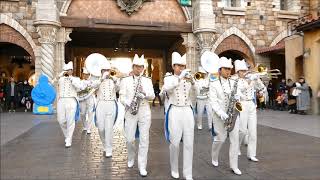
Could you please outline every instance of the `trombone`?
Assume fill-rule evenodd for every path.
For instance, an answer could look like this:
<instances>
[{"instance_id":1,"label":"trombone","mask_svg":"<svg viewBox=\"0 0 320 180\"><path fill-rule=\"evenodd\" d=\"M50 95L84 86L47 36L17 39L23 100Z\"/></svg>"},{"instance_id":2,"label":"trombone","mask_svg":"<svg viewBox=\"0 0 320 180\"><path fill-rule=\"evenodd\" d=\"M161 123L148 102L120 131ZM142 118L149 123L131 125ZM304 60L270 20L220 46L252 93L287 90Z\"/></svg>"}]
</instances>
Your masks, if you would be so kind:
<instances>
[{"instance_id":1,"label":"trombone","mask_svg":"<svg viewBox=\"0 0 320 180\"><path fill-rule=\"evenodd\" d=\"M282 74L279 69L274 69L268 70L266 66L262 64L258 65L256 69L258 70L249 70L246 74L245 76L248 77L253 74L257 74L261 77L272 78L278 78L278 76L282 75Z\"/></svg>"}]
</instances>

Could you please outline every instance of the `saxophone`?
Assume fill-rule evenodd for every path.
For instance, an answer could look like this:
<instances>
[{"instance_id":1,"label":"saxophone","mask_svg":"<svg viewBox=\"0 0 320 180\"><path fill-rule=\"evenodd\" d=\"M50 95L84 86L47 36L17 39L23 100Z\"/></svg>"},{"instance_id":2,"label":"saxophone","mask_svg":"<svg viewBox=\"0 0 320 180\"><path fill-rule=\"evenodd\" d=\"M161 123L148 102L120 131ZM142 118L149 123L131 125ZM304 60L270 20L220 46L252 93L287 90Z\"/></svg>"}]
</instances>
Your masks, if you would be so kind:
<instances>
[{"instance_id":1,"label":"saxophone","mask_svg":"<svg viewBox=\"0 0 320 180\"><path fill-rule=\"evenodd\" d=\"M236 121L237 118L239 114L242 110L242 106L240 102L239 102L235 99L235 95L237 91L238 83L239 79L238 77L235 81L233 88L233 90L230 95L228 107L227 112L226 112L229 117L224 123L224 126L228 132L231 132L234 128Z\"/></svg>"},{"instance_id":2,"label":"saxophone","mask_svg":"<svg viewBox=\"0 0 320 180\"><path fill-rule=\"evenodd\" d=\"M138 112L141 99L138 95L139 92L140 94L141 85L141 81L142 75L140 75L138 79L137 85L135 91L135 93L133 99L130 104L129 108L128 109L132 115L136 115Z\"/></svg>"}]
</instances>

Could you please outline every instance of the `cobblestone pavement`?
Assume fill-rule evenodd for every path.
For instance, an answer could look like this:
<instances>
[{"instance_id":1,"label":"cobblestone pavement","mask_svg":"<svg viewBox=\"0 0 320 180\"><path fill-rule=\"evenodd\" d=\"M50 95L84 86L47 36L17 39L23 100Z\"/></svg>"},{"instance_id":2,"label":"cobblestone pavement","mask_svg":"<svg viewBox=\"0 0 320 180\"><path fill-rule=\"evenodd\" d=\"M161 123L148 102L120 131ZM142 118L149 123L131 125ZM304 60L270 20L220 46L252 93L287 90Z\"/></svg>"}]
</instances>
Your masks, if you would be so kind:
<instances>
[{"instance_id":1,"label":"cobblestone pavement","mask_svg":"<svg viewBox=\"0 0 320 180\"><path fill-rule=\"evenodd\" d=\"M162 113L154 109L155 112L153 118L150 133L150 144L148 164L147 168L149 175L145 178L141 178L138 174L137 161L133 169L128 169L126 164L127 152L126 154L125 142L121 129L116 129L114 139L114 149L112 158L107 158L103 157L101 144L97 130L96 128L91 135L86 135L82 130L81 123L78 123L74 134L73 144L71 148L64 148L63 135L57 122L52 120L43 121L37 124L29 130L5 144L1 146L1 179L170 179L169 152L168 145L165 141L163 130L163 124ZM242 155L239 159L239 166L243 173L243 176L237 176L232 173L229 168L228 157L228 142L222 147L219 167L216 168L211 165L211 143L212 139L206 126L202 131L195 130L193 174L194 179L297 179L320 179L320 138L310 136L259 125L258 128L258 144L257 157L261 160L257 163L247 161L245 154L246 146L242 147ZM182 177L182 149L181 147L180 160L180 174Z\"/></svg>"}]
</instances>

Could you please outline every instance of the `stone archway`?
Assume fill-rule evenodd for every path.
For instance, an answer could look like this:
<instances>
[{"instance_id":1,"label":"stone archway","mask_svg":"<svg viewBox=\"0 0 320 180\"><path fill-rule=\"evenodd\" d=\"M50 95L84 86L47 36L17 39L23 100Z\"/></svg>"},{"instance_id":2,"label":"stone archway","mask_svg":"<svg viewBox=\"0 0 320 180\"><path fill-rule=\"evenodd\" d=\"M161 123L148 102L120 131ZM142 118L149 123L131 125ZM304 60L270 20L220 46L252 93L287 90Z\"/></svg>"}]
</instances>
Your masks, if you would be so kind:
<instances>
[{"instance_id":1,"label":"stone archway","mask_svg":"<svg viewBox=\"0 0 320 180\"><path fill-rule=\"evenodd\" d=\"M215 50L216 52L217 47L227 38L232 35L234 35L238 37L239 39L243 41L250 50L253 55L255 52L255 48L254 46L248 37L241 31L237 28L235 27L231 27L231 28L227 30L221 35L219 37L214 44L212 48L213 53Z\"/></svg>"},{"instance_id":2,"label":"stone archway","mask_svg":"<svg viewBox=\"0 0 320 180\"><path fill-rule=\"evenodd\" d=\"M28 41L18 32L9 26L4 24L1 24L0 27L0 42L5 42L17 45L26 50L34 60L34 53L32 48Z\"/></svg>"},{"instance_id":3,"label":"stone archway","mask_svg":"<svg viewBox=\"0 0 320 180\"><path fill-rule=\"evenodd\" d=\"M221 42L217 47L214 52L219 55L227 51L239 53L237 54L241 55L241 57L245 58L250 65L254 65L253 53L252 52L246 43L239 37L235 35L230 35Z\"/></svg>"},{"instance_id":4,"label":"stone archway","mask_svg":"<svg viewBox=\"0 0 320 180\"><path fill-rule=\"evenodd\" d=\"M36 52L37 47L32 38L26 30L15 20L9 16L1 13L0 18L0 42L7 42L15 44L23 48L31 55L33 60L35 60L35 56L37 56L37 50Z\"/></svg>"}]
</instances>

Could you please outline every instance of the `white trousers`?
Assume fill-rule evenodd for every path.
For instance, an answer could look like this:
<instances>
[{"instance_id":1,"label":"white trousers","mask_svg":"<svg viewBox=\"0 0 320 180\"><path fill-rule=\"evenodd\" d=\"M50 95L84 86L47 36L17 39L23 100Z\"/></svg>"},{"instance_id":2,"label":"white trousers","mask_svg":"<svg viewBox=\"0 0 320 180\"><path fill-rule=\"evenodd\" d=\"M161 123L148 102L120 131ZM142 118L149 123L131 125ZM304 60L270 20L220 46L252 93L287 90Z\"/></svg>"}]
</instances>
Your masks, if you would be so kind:
<instances>
[{"instance_id":1,"label":"white trousers","mask_svg":"<svg viewBox=\"0 0 320 180\"><path fill-rule=\"evenodd\" d=\"M208 101L208 99L197 99L197 123L198 127L201 126L202 128L202 120L205 109L207 113L208 125L209 129L213 128L212 127L212 109Z\"/></svg>"},{"instance_id":2,"label":"white trousers","mask_svg":"<svg viewBox=\"0 0 320 180\"><path fill-rule=\"evenodd\" d=\"M70 141L71 143L73 134L75 127L75 115L77 106L77 102L75 98L59 98L57 105L57 119L63 132L65 138L65 142Z\"/></svg>"},{"instance_id":3,"label":"white trousers","mask_svg":"<svg viewBox=\"0 0 320 180\"><path fill-rule=\"evenodd\" d=\"M239 147L244 140L247 135L248 139L247 157L254 157L256 156L257 136L257 119L256 106L253 101L241 101L241 102L243 109L241 113L240 111L240 119L239 134L239 138L240 144L239 142Z\"/></svg>"},{"instance_id":4,"label":"white trousers","mask_svg":"<svg viewBox=\"0 0 320 180\"><path fill-rule=\"evenodd\" d=\"M127 142L128 157L128 161L130 161L134 160L136 152L135 140L135 136L137 127L138 125L139 131L139 139L138 160L138 167L144 169L146 169L147 163L147 157L149 145L149 131L151 124L151 112L149 104L144 104L146 105L140 105L138 113L139 114L133 115L128 111L125 114L125 134Z\"/></svg>"},{"instance_id":5,"label":"white trousers","mask_svg":"<svg viewBox=\"0 0 320 180\"><path fill-rule=\"evenodd\" d=\"M97 104L96 113L96 122L99 133L100 138L103 146L104 151L107 153L112 153L112 146L113 130L113 126L115 121L116 111L116 106L115 101L107 101L99 100Z\"/></svg>"},{"instance_id":6,"label":"white trousers","mask_svg":"<svg viewBox=\"0 0 320 180\"><path fill-rule=\"evenodd\" d=\"M93 96L91 96L87 99L82 101L80 101L80 109L81 119L83 123L83 128L87 130L89 130L91 129L94 116L94 111L95 101Z\"/></svg>"},{"instance_id":7,"label":"white trousers","mask_svg":"<svg viewBox=\"0 0 320 180\"><path fill-rule=\"evenodd\" d=\"M169 114L169 118L168 127L170 135L169 134L170 146L169 145L170 153L170 159L171 171L178 173L179 151L179 146L182 137L183 143L183 177L192 177L192 170L193 154L194 132L194 119L193 112L190 106L180 107L172 105Z\"/></svg>"},{"instance_id":8,"label":"white trousers","mask_svg":"<svg viewBox=\"0 0 320 180\"><path fill-rule=\"evenodd\" d=\"M214 129L216 136L214 136L212 147L212 160L218 162L220 150L227 137L227 131L224 126L224 121L218 118L214 118ZM230 168L233 169L237 169L238 167L238 160L239 140L239 117L236 121L234 128L229 134L230 145L229 152L229 158Z\"/></svg>"}]
</instances>

